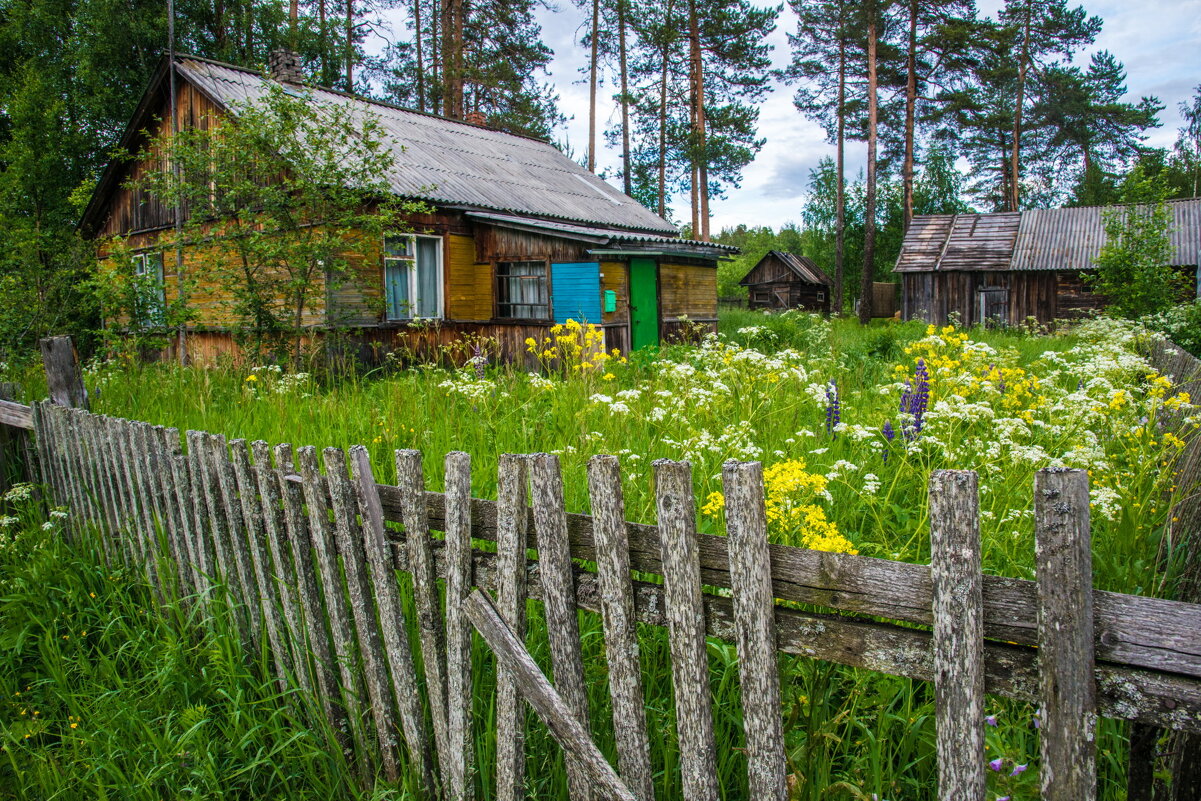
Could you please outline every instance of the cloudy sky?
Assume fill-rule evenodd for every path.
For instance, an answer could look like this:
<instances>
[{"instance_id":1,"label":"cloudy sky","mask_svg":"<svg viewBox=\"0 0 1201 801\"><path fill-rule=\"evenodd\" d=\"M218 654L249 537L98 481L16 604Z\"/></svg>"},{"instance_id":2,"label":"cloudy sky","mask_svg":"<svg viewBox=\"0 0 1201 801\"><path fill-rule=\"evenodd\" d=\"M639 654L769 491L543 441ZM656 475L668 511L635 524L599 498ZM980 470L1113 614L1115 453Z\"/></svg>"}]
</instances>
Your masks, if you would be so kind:
<instances>
[{"instance_id":1,"label":"cloudy sky","mask_svg":"<svg viewBox=\"0 0 1201 801\"><path fill-rule=\"evenodd\" d=\"M1149 145L1172 146L1181 123L1176 104L1190 96L1192 87L1201 84L1201 0L1151 0L1144 2L1089 0L1084 7L1105 21L1094 50L1109 49L1127 67L1129 99L1152 94L1168 106L1160 116L1164 126L1150 133ZM760 134L767 141L753 163L746 169L741 188L730 190L728 198L712 202L714 230L742 223L777 227L791 221L798 221L810 170L825 156L833 156L834 148L825 141L824 132L794 111L789 87L777 86L761 107ZM588 88L579 69L587 64L587 52L576 44L585 13L568 0L559 0L559 10L541 12L545 41L556 52L550 76L559 93L561 109L569 118L565 132L560 133L579 155L587 148ZM785 33L795 27L795 18L786 10L771 38L776 66L783 66L788 60ZM603 149L598 153L600 166L613 172L620 163L620 153ZM996 0L978 0L982 14L991 14L1002 4ZM861 151L848 151L848 165L861 165L865 159ZM610 101L601 113L615 120L616 110ZM680 198L673 206L687 215L687 198ZM1087 64L1087 52L1078 61Z\"/></svg>"}]
</instances>

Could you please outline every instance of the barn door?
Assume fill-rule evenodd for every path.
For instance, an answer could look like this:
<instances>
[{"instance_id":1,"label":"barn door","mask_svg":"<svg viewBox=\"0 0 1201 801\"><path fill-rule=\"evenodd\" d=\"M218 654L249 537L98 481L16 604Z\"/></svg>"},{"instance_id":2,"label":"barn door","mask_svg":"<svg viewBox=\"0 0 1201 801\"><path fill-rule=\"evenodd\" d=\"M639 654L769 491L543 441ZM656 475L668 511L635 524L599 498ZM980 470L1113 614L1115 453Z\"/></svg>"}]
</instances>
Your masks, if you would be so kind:
<instances>
[{"instance_id":1,"label":"barn door","mask_svg":"<svg viewBox=\"0 0 1201 801\"><path fill-rule=\"evenodd\" d=\"M985 326L992 327L1005 324L1008 320L1008 287L984 287L979 290L978 305L978 321Z\"/></svg>"}]
</instances>

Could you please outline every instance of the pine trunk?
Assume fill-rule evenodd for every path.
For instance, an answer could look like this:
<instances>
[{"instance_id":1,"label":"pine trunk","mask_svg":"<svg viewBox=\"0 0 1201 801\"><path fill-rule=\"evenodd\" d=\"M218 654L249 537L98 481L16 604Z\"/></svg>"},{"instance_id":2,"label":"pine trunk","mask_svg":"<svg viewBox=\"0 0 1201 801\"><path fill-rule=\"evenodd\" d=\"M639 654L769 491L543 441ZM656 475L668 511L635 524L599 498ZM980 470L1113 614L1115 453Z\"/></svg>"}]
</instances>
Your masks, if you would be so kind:
<instances>
[{"instance_id":1,"label":"pine trunk","mask_svg":"<svg viewBox=\"0 0 1201 801\"><path fill-rule=\"evenodd\" d=\"M878 82L876 56L877 34L875 11L873 6L867 28L867 56L868 144L864 220L864 256L858 317L861 324L868 325L872 316L872 296L874 269L877 162L877 96Z\"/></svg>"},{"instance_id":2,"label":"pine trunk","mask_svg":"<svg viewBox=\"0 0 1201 801\"><path fill-rule=\"evenodd\" d=\"M629 125L628 70L626 31L626 0L618 0L617 5L618 14L619 48L621 106L623 182L623 190L628 196L631 190L630 142Z\"/></svg>"},{"instance_id":3,"label":"pine trunk","mask_svg":"<svg viewBox=\"0 0 1201 801\"><path fill-rule=\"evenodd\" d=\"M1007 200L1008 211L1018 211L1020 202L1020 150L1025 92L1030 56L1031 11L1029 1L1026 7L1026 14L1023 33L1023 43L1019 62L1018 77L1014 111L1014 122L1012 136L1012 147L1010 159L1010 194Z\"/></svg>"},{"instance_id":4,"label":"pine trunk","mask_svg":"<svg viewBox=\"0 0 1201 801\"><path fill-rule=\"evenodd\" d=\"M658 214L662 217L666 218L666 142L668 58L668 46L664 44L663 59L661 67L660 86L659 121L658 154Z\"/></svg>"},{"instance_id":5,"label":"pine trunk","mask_svg":"<svg viewBox=\"0 0 1201 801\"><path fill-rule=\"evenodd\" d=\"M332 83L329 71L328 56L326 6L326 0L319 0L318 7L319 35L319 63L321 79L321 85L327 87Z\"/></svg>"},{"instance_id":6,"label":"pine trunk","mask_svg":"<svg viewBox=\"0 0 1201 801\"><path fill-rule=\"evenodd\" d=\"M837 132L836 179L835 263L834 295L832 305L835 315L842 316L844 307L845 261L845 107L846 85L846 38L845 21L842 15L844 3L840 0L839 56L838 77Z\"/></svg>"},{"instance_id":7,"label":"pine trunk","mask_svg":"<svg viewBox=\"0 0 1201 801\"><path fill-rule=\"evenodd\" d=\"M415 39L416 73L415 77L418 105L418 109L422 112L426 111L424 76L424 67L422 43L423 38L421 8L422 0L413 0L413 8Z\"/></svg>"},{"instance_id":8,"label":"pine trunk","mask_svg":"<svg viewBox=\"0 0 1201 801\"><path fill-rule=\"evenodd\" d=\"M596 130L598 70L599 21L600 5L599 0L592 0L591 45L590 54L589 91L589 136L587 160L587 167L590 172L596 173Z\"/></svg>"},{"instance_id":9,"label":"pine trunk","mask_svg":"<svg viewBox=\"0 0 1201 801\"><path fill-rule=\"evenodd\" d=\"M346 90L349 94L354 92L353 68L354 64L354 0L346 0L345 41L345 51L344 49Z\"/></svg>"},{"instance_id":10,"label":"pine trunk","mask_svg":"<svg viewBox=\"0 0 1201 801\"><path fill-rule=\"evenodd\" d=\"M909 24L907 50L907 71L903 165L902 170L903 192L903 230L907 232L914 214L915 126L915 118L917 91L916 58L919 5L917 0L910 0L909 11Z\"/></svg>"},{"instance_id":11,"label":"pine trunk","mask_svg":"<svg viewBox=\"0 0 1201 801\"><path fill-rule=\"evenodd\" d=\"M703 60L700 40L699 23L695 0L690 0L689 7L690 62L692 81L692 106L694 182L694 237L703 241L709 241L709 198L705 109Z\"/></svg>"}]
</instances>

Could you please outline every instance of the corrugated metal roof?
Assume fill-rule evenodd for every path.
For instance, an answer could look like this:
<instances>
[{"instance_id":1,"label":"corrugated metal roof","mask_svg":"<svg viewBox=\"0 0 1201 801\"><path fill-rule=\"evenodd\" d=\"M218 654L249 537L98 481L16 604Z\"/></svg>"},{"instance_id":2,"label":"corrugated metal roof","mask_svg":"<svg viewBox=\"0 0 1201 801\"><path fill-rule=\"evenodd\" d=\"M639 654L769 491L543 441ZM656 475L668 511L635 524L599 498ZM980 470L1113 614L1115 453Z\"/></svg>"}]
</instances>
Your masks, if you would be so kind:
<instances>
[{"instance_id":1,"label":"corrugated metal roof","mask_svg":"<svg viewBox=\"0 0 1201 801\"><path fill-rule=\"evenodd\" d=\"M536 232L562 236L600 244L633 242L708 248L733 253L739 250L735 247L716 243L639 233L617 229L610 229L575 225L545 220L481 212L467 212L468 217L490 224L521 230L531 230Z\"/></svg>"},{"instance_id":2,"label":"corrugated metal roof","mask_svg":"<svg viewBox=\"0 0 1201 801\"><path fill-rule=\"evenodd\" d=\"M1090 270L1105 241L1104 212L1114 207L1079 207L1007 213L951 215L922 215L914 218L904 240L895 268L896 272L1010 270ZM1171 239L1173 249L1172 266L1201 265L1201 198L1167 201L1173 220Z\"/></svg>"},{"instance_id":3,"label":"corrugated metal roof","mask_svg":"<svg viewBox=\"0 0 1201 801\"><path fill-rule=\"evenodd\" d=\"M310 89L319 102L348 105L354 110L375 116L394 141L395 167L387 178L396 194L435 202L550 217L669 235L679 233L675 227L576 163L548 143L466 123L416 112L319 88ZM180 74L224 106L252 103L265 95L268 82L261 74L190 57L179 58Z\"/></svg>"},{"instance_id":4,"label":"corrugated metal roof","mask_svg":"<svg viewBox=\"0 0 1201 801\"><path fill-rule=\"evenodd\" d=\"M1091 270L1105 242L1104 213L1108 207L1080 207L1048 210L1034 210L1023 212L1010 269L1026 271L1047 270ZM1169 201L1167 205L1173 221L1171 240L1173 251L1171 266L1201 265L1201 199ZM1137 212L1139 207L1125 207Z\"/></svg>"}]
</instances>

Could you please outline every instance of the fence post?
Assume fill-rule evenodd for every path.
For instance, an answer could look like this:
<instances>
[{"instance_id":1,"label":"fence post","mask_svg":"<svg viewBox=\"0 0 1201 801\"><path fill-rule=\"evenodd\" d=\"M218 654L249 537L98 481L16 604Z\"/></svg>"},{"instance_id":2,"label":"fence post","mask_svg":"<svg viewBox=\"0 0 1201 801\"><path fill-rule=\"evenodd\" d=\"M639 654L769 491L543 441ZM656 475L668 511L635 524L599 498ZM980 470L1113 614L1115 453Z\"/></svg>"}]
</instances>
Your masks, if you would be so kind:
<instances>
[{"instance_id":1,"label":"fence post","mask_svg":"<svg viewBox=\"0 0 1201 801\"><path fill-rule=\"evenodd\" d=\"M502 453L498 467L497 541L497 599L500 613L519 641L524 639L526 627L527 575L527 553L529 512L527 502L528 482L526 457ZM501 801L516 801L524 798L524 752L525 704L518 691L516 674L502 665L497 666L497 798Z\"/></svg>"},{"instance_id":2,"label":"fence post","mask_svg":"<svg viewBox=\"0 0 1201 801\"><path fill-rule=\"evenodd\" d=\"M690 463L660 459L653 463L664 585L663 595L669 635L683 794L688 801L716 801L718 794L716 771L716 753L706 637L706 623L702 592L698 541Z\"/></svg>"},{"instance_id":3,"label":"fence post","mask_svg":"<svg viewBox=\"0 0 1201 801\"><path fill-rule=\"evenodd\" d=\"M984 692L982 584L977 475L971 470L936 470L929 482L934 667L939 785L938 798L942 801L985 797L983 712Z\"/></svg>"},{"instance_id":4,"label":"fence post","mask_svg":"<svg viewBox=\"0 0 1201 801\"><path fill-rule=\"evenodd\" d=\"M0 495L4 494L11 486L10 475L15 477L17 484L22 480L30 480L33 474L30 461L30 454L27 449L28 439L25 431L0 424ZM14 401L16 396L16 385L9 382L0 382L0 400Z\"/></svg>"},{"instance_id":5,"label":"fence post","mask_svg":"<svg viewBox=\"0 0 1201 801\"><path fill-rule=\"evenodd\" d=\"M1034 485L1038 613L1038 654L1041 712L1041 787L1044 801L1089 801L1095 797L1096 781L1095 745L1096 705L1088 479L1085 470L1049 467L1036 473Z\"/></svg>"},{"instance_id":6,"label":"fence post","mask_svg":"<svg viewBox=\"0 0 1201 801\"><path fill-rule=\"evenodd\" d=\"M471 668L472 634L471 623L466 617L464 604L473 587L471 529L471 459L468 453L454 451L445 456L446 505L444 538L446 558L446 607L447 657L448 751L442 758L448 766L448 780L445 788L446 796L453 801L464 801L471 796L472 722L472 677Z\"/></svg>"},{"instance_id":7,"label":"fence post","mask_svg":"<svg viewBox=\"0 0 1201 801\"><path fill-rule=\"evenodd\" d=\"M89 400L83 381L81 367L71 337L67 336L56 336L39 340L51 401L60 406L89 409Z\"/></svg>"},{"instance_id":8,"label":"fence post","mask_svg":"<svg viewBox=\"0 0 1201 801\"><path fill-rule=\"evenodd\" d=\"M781 709L770 555L768 544L762 465L758 462L744 463L729 461L723 467L723 485L726 501L730 567L747 753L750 797L767 801L783 801L787 797L786 760Z\"/></svg>"}]
</instances>

